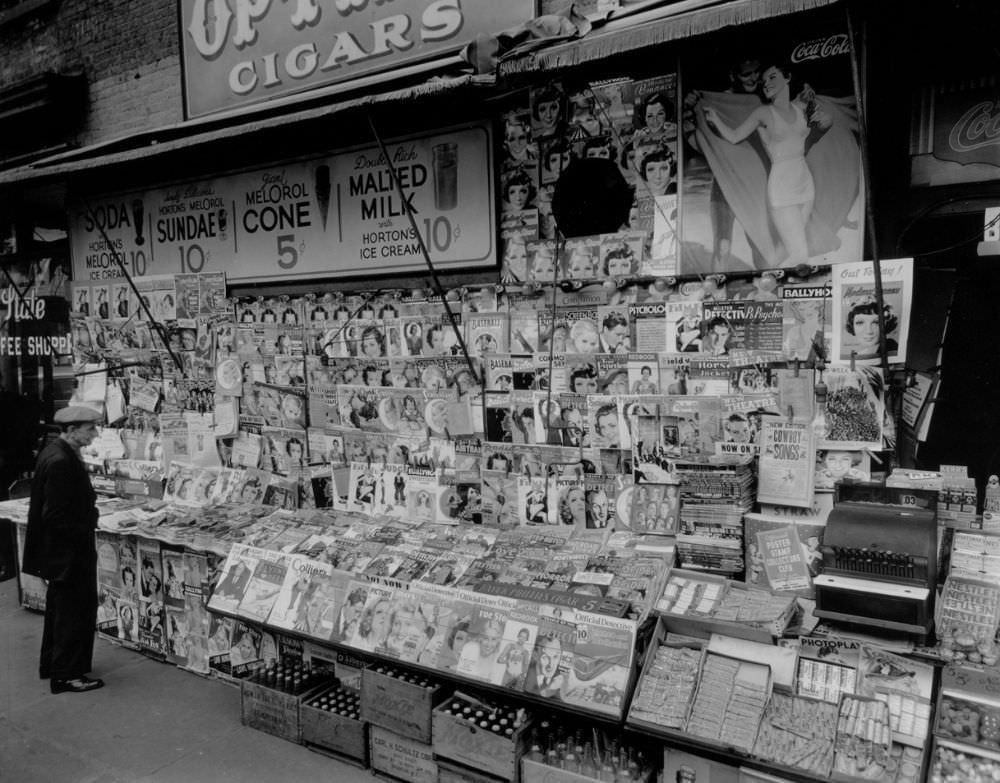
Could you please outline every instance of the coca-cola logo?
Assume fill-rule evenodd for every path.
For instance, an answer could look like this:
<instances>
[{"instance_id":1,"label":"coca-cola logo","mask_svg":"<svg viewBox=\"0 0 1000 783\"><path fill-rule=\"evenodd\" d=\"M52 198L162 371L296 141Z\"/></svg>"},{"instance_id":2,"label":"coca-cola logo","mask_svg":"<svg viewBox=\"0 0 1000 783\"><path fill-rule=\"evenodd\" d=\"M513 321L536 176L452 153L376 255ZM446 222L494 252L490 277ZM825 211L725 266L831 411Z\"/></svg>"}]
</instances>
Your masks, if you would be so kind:
<instances>
[{"instance_id":1,"label":"coca-cola logo","mask_svg":"<svg viewBox=\"0 0 1000 783\"><path fill-rule=\"evenodd\" d=\"M791 62L794 63L825 58L847 54L850 50L847 34L833 34L826 38L816 39L798 44L794 49L791 55Z\"/></svg>"},{"instance_id":2,"label":"coca-cola logo","mask_svg":"<svg viewBox=\"0 0 1000 783\"><path fill-rule=\"evenodd\" d=\"M989 146L1000 144L1000 101L995 102L987 100L976 104L967 110L952 128L949 134L948 141L950 148L956 152L963 153Z\"/></svg>"}]
</instances>

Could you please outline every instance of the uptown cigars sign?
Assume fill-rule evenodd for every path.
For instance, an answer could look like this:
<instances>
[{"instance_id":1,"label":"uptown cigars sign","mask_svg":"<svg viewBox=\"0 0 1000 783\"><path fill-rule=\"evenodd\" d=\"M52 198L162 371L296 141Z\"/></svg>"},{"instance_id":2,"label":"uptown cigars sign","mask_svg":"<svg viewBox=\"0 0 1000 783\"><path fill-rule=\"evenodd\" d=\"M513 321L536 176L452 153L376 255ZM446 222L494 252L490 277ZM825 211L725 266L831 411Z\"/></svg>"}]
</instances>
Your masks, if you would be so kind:
<instances>
[{"instance_id":1,"label":"uptown cigars sign","mask_svg":"<svg viewBox=\"0 0 1000 783\"><path fill-rule=\"evenodd\" d=\"M995 85L968 90L940 91L935 94L934 105L933 156L938 159L963 164L977 163L1000 167L1000 88Z\"/></svg>"},{"instance_id":2,"label":"uptown cigars sign","mask_svg":"<svg viewBox=\"0 0 1000 783\"><path fill-rule=\"evenodd\" d=\"M182 49L187 117L196 117L382 71L423 60L454 53L481 33L495 33L534 17L534 0L180 0Z\"/></svg>"}]
</instances>

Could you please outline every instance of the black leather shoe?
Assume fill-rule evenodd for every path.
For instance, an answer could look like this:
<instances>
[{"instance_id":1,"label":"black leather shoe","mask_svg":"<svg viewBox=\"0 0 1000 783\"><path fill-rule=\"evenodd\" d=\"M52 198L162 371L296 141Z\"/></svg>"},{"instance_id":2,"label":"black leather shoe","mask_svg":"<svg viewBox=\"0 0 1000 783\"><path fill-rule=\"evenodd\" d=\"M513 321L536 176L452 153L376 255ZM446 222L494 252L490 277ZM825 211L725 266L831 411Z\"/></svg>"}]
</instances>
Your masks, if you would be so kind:
<instances>
[{"instance_id":1,"label":"black leather shoe","mask_svg":"<svg viewBox=\"0 0 1000 783\"><path fill-rule=\"evenodd\" d=\"M103 687L104 683L101 679L93 679L82 675L81 677L72 679L52 679L50 685L52 694L67 692L81 693L91 691Z\"/></svg>"}]
</instances>

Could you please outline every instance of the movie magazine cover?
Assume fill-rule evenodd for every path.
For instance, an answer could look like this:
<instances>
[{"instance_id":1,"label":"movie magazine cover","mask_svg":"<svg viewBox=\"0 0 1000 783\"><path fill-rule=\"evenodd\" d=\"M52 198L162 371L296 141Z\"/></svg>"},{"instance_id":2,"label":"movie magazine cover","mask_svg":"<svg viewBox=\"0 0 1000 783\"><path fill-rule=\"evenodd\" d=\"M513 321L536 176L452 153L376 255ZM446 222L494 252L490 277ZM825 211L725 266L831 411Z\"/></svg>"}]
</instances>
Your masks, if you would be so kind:
<instances>
[{"instance_id":1,"label":"movie magazine cover","mask_svg":"<svg viewBox=\"0 0 1000 783\"><path fill-rule=\"evenodd\" d=\"M392 627L392 612L397 592L395 588L371 584L366 587L366 600L353 632L349 637L344 637L344 643L358 650L387 654L386 642ZM353 583L348 593L348 599L341 612L341 625L343 634L350 630L349 624L343 624L344 612L349 610L350 599L357 583ZM354 611L352 606L350 612Z\"/></svg>"},{"instance_id":2,"label":"movie magazine cover","mask_svg":"<svg viewBox=\"0 0 1000 783\"><path fill-rule=\"evenodd\" d=\"M832 272L833 338L831 361L842 363L856 362L871 365L880 363L880 322L875 287L873 264L869 261L836 266ZM906 362L908 336L913 287L913 259L880 260L882 283L882 312L885 329L885 341L888 361L892 364L902 364Z\"/></svg>"},{"instance_id":3,"label":"movie magazine cover","mask_svg":"<svg viewBox=\"0 0 1000 783\"><path fill-rule=\"evenodd\" d=\"M506 471L497 471L483 470L482 475L482 524L487 527L496 527L500 529L509 529L518 525L517 505L517 479Z\"/></svg>"}]
</instances>

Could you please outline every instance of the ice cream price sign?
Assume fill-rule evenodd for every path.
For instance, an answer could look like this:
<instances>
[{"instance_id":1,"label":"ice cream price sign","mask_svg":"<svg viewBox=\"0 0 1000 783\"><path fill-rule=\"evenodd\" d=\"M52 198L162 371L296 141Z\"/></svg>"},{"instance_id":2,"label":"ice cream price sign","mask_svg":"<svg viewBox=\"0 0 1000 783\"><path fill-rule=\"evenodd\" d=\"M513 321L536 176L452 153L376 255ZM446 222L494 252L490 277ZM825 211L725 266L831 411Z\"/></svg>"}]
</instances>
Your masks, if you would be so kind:
<instances>
[{"instance_id":1,"label":"ice cream price sign","mask_svg":"<svg viewBox=\"0 0 1000 783\"><path fill-rule=\"evenodd\" d=\"M175 184L140 192L83 199L70 211L71 243L75 281L103 281L122 278L119 259L132 276L225 271L230 282L419 271L426 268L420 245L421 239L438 268L485 266L496 264L492 139L487 125L472 125L436 134L389 141L386 146L387 158L378 146L355 149L324 158L306 160L195 182ZM416 230L406 214L413 211Z\"/></svg>"},{"instance_id":2,"label":"ice cream price sign","mask_svg":"<svg viewBox=\"0 0 1000 783\"><path fill-rule=\"evenodd\" d=\"M333 190L327 236L336 242L330 246L337 255L337 265L343 264L349 271L375 268L385 272L425 269L417 235L405 211L410 209L432 260L439 267L489 265L495 263L493 192L490 137L486 127L475 127L386 145L386 152L399 177L399 188L394 181L386 157L378 147L362 149L336 156L330 163Z\"/></svg>"}]
</instances>

